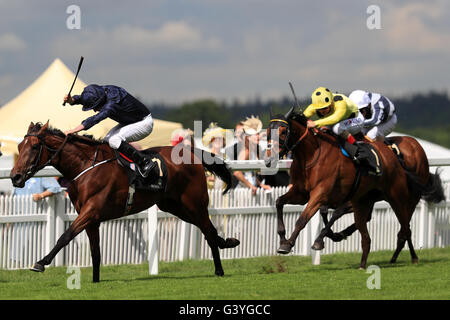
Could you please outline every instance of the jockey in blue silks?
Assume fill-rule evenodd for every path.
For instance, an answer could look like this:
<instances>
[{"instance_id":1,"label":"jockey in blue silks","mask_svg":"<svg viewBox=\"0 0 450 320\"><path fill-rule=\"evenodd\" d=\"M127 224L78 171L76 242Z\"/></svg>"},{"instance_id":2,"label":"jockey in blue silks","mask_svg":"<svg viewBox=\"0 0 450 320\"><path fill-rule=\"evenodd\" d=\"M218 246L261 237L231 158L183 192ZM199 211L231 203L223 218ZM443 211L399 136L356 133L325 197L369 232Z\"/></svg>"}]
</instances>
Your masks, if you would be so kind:
<instances>
[{"instance_id":1,"label":"jockey in blue silks","mask_svg":"<svg viewBox=\"0 0 450 320\"><path fill-rule=\"evenodd\" d=\"M83 106L82 111L94 110L98 113L87 118L80 125L73 129L65 132L66 134L76 133L83 130L87 130L106 118L110 118L118 122L118 125L112 128L106 136L105 139L113 149L117 150L135 162L139 172L143 177L147 177L156 165L156 164L143 153L137 150L127 142L138 141L150 135L153 129L153 120L150 112L147 107L131 95L123 88L111 85L99 86L101 85L92 84L85 87L81 95L65 96L64 101L69 103L70 105L79 104Z\"/></svg>"}]
</instances>

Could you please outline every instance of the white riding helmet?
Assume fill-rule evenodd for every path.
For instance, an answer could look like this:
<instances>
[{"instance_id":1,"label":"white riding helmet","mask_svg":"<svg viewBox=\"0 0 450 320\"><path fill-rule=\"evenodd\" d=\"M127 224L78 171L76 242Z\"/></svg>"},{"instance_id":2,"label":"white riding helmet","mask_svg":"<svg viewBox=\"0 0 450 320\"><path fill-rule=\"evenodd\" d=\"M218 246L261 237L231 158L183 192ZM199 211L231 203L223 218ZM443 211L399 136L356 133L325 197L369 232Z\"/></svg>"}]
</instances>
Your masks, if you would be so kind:
<instances>
[{"instance_id":1,"label":"white riding helmet","mask_svg":"<svg viewBox=\"0 0 450 320\"><path fill-rule=\"evenodd\" d=\"M349 95L349 99L355 103L357 105L358 109L361 109L367 107L371 102L368 92L361 90L355 90Z\"/></svg>"}]
</instances>

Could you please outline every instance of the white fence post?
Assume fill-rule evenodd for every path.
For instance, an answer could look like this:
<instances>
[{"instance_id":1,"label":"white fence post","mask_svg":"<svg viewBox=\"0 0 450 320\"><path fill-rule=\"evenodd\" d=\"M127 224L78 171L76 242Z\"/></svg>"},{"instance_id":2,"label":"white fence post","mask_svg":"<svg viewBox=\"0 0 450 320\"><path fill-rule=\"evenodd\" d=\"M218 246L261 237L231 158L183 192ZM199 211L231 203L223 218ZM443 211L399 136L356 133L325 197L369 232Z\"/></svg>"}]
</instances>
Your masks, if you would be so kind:
<instances>
[{"instance_id":1,"label":"white fence post","mask_svg":"<svg viewBox=\"0 0 450 320\"><path fill-rule=\"evenodd\" d=\"M319 234L321 225L320 213L316 213L311 219L309 223L311 227L311 231L310 236L311 234L309 245L312 245ZM312 263L312 265L320 265L320 252L321 251L317 250L310 249L311 253Z\"/></svg>"},{"instance_id":2,"label":"white fence post","mask_svg":"<svg viewBox=\"0 0 450 320\"><path fill-rule=\"evenodd\" d=\"M157 226L158 222L157 210L157 206L155 205L148 209L148 251L149 273L151 275L157 275L158 273L159 247L158 234Z\"/></svg>"},{"instance_id":3,"label":"white fence post","mask_svg":"<svg viewBox=\"0 0 450 320\"><path fill-rule=\"evenodd\" d=\"M181 231L179 241L180 239L179 248L178 260L182 261L188 258L189 254L190 231L191 229L189 224L183 221L181 221Z\"/></svg>"},{"instance_id":4,"label":"white fence post","mask_svg":"<svg viewBox=\"0 0 450 320\"><path fill-rule=\"evenodd\" d=\"M52 250L55 245L55 228L56 206L56 201L55 197L50 197L45 200L48 201L47 217L46 230L46 238L45 243L46 253L44 254L47 254ZM51 266L55 266L55 261L53 260L51 264Z\"/></svg>"},{"instance_id":5,"label":"white fence post","mask_svg":"<svg viewBox=\"0 0 450 320\"><path fill-rule=\"evenodd\" d=\"M418 203L420 203L419 227L419 249L424 249L428 247L428 230L429 232L428 224L429 220L428 217L428 206L426 202L422 200Z\"/></svg>"},{"instance_id":6,"label":"white fence post","mask_svg":"<svg viewBox=\"0 0 450 320\"><path fill-rule=\"evenodd\" d=\"M64 192L60 192L54 196L55 200L55 240L56 242L63 233L64 233L65 229L65 222L63 216L66 214L65 209L65 196ZM64 248L55 256L55 266L64 266Z\"/></svg>"}]
</instances>

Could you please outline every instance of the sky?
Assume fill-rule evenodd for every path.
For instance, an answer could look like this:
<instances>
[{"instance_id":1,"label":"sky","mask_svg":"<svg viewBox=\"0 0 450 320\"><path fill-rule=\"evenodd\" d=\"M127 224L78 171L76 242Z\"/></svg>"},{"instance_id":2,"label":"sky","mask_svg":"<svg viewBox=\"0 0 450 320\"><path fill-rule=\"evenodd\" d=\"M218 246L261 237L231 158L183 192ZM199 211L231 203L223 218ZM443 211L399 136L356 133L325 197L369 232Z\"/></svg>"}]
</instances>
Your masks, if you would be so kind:
<instances>
[{"instance_id":1,"label":"sky","mask_svg":"<svg viewBox=\"0 0 450 320\"><path fill-rule=\"evenodd\" d=\"M48 1L0 0L0 104L4 104L21 92L45 70L55 58L60 58L74 73L81 55L86 58L79 77L86 83L113 84L121 86L148 103L179 103L202 98L212 98L224 101L277 98L290 95L289 81L294 83L298 97L308 97L316 87L325 86L333 91L346 92L359 89L395 96L431 90L448 90L450 65L450 2L445 0L417 1L366 1L232 0L75 1ZM71 4L80 7L80 29L67 29L67 21L72 15L66 11ZM373 11L368 12L369 5L377 5L380 10L379 21L381 29L369 29L367 23L373 16Z\"/></svg>"}]
</instances>

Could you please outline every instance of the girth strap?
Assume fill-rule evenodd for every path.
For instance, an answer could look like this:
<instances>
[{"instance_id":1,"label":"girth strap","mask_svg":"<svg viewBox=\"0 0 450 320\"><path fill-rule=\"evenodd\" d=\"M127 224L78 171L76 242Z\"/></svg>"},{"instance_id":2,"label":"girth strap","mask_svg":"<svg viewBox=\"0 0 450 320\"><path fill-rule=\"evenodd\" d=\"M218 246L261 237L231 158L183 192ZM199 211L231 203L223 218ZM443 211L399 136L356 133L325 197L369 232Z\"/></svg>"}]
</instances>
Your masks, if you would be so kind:
<instances>
[{"instance_id":1,"label":"girth strap","mask_svg":"<svg viewBox=\"0 0 450 320\"><path fill-rule=\"evenodd\" d=\"M131 211L134 200L135 188L134 184L130 185L129 186L127 198L125 209L125 215L129 215Z\"/></svg>"},{"instance_id":2,"label":"girth strap","mask_svg":"<svg viewBox=\"0 0 450 320\"><path fill-rule=\"evenodd\" d=\"M352 185L351 189L349 193L346 197L343 202L344 203L348 202L354 196L356 192L359 187L361 179L361 171L360 166L356 166L356 175Z\"/></svg>"}]
</instances>

